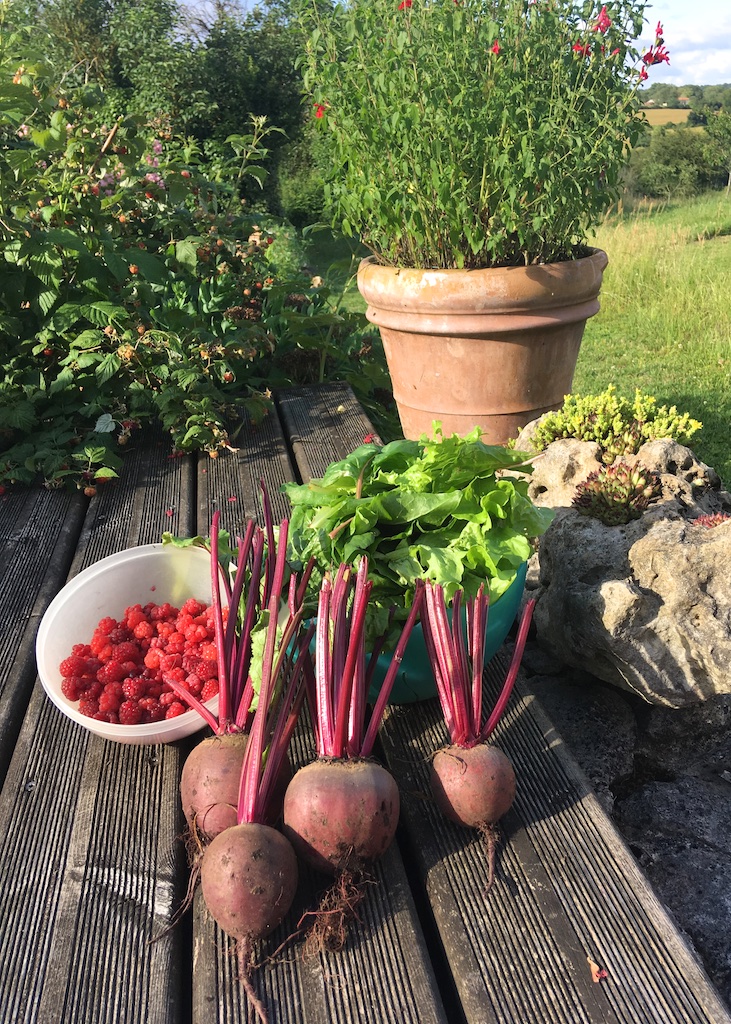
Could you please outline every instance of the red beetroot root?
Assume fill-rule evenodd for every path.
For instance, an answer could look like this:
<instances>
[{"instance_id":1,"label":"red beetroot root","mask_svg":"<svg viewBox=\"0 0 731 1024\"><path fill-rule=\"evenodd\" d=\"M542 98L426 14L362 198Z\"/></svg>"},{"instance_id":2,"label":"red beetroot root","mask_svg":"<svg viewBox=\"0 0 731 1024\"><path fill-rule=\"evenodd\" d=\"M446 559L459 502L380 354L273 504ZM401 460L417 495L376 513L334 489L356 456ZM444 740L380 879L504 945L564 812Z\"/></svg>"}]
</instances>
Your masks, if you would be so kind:
<instances>
[{"instance_id":1,"label":"red beetroot root","mask_svg":"<svg viewBox=\"0 0 731 1024\"><path fill-rule=\"evenodd\" d=\"M201 867L201 884L203 897L211 914L222 929L230 936L238 940L248 938L255 940L265 936L279 924L289 909L294 898L298 880L297 860L291 845L282 834L270 826L252 823L244 823L226 830L215 837L205 851Z\"/></svg>"},{"instance_id":2,"label":"red beetroot root","mask_svg":"<svg viewBox=\"0 0 731 1024\"><path fill-rule=\"evenodd\" d=\"M376 762L363 759L331 759L323 758L306 765L295 774L286 791L284 803L284 831L298 854L315 869L328 874L336 874L343 870L358 870L379 858L391 844L398 823L400 804L398 788L392 776Z\"/></svg>"},{"instance_id":3,"label":"red beetroot root","mask_svg":"<svg viewBox=\"0 0 731 1024\"><path fill-rule=\"evenodd\" d=\"M237 824L237 809L243 758L248 738L246 733L234 733L208 737L194 747L186 759L181 776L180 789L183 812L191 830L212 837L224 830Z\"/></svg>"},{"instance_id":4,"label":"red beetroot root","mask_svg":"<svg viewBox=\"0 0 731 1024\"><path fill-rule=\"evenodd\" d=\"M251 978L252 973L251 958L254 943L268 934L281 922L293 902L298 882L297 860L292 846L282 834L268 825L246 822L225 830L213 839L203 855L201 867L201 890L208 910L221 929L236 940L240 981L260 1020L265 1024L268 1020L265 1008L255 992Z\"/></svg>"},{"instance_id":5,"label":"red beetroot root","mask_svg":"<svg viewBox=\"0 0 731 1024\"><path fill-rule=\"evenodd\" d=\"M335 876L335 881L324 895L318 909L304 916L313 918L305 944L305 953L311 955L325 950L336 952L345 947L350 923L357 916L357 907L370 880L366 869L386 851L394 836L398 821L400 804L398 788L392 776L374 761L362 759L323 759L307 764L295 774L285 794L284 809L284 831L301 858L321 872Z\"/></svg>"},{"instance_id":6,"label":"red beetroot root","mask_svg":"<svg viewBox=\"0 0 731 1024\"><path fill-rule=\"evenodd\" d=\"M478 829L485 840L488 858L488 880L485 892L489 891L494 881L495 853L498 837L495 825L511 807L515 797L516 781L512 764L505 754L496 747L483 742L470 747L450 746L437 751L432 761L430 783L435 801L443 813L458 824Z\"/></svg>"},{"instance_id":7,"label":"red beetroot root","mask_svg":"<svg viewBox=\"0 0 731 1024\"><path fill-rule=\"evenodd\" d=\"M195 746L186 759L181 775L180 792L184 814L190 830L205 840L212 838L224 830L237 824L237 812L243 760L249 734L240 732L210 736ZM274 824L281 814L285 790L292 776L289 760L284 757L267 816L267 824Z\"/></svg>"}]
</instances>

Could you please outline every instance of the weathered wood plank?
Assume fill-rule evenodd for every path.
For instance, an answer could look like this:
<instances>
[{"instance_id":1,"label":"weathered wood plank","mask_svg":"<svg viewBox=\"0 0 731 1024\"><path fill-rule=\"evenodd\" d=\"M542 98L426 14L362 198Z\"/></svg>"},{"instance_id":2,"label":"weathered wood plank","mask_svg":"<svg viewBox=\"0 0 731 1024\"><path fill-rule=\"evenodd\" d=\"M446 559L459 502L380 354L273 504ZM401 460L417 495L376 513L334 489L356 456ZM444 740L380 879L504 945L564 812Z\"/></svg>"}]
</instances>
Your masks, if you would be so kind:
<instances>
[{"instance_id":1,"label":"weathered wood plank","mask_svg":"<svg viewBox=\"0 0 731 1024\"><path fill-rule=\"evenodd\" d=\"M375 869L374 884L368 887L346 949L336 955L303 956L302 941L289 941L302 914L315 909L329 880L303 868L294 907L277 931L262 944L261 954L264 959L253 980L258 995L271 1012L272 1020L288 1024L371 1024L375 1020L399 1021L403 1024L441 1024L446 1020L403 864L395 845ZM261 522L261 505L257 491L259 479L265 479L277 517L284 516L288 507L278 488L295 474L287 458L284 434L274 414L255 431L243 430L239 436L240 452L219 457L198 469L206 478L199 491L199 532L205 532L214 508L220 508L223 525L230 530L243 530L244 511ZM215 927L198 895L194 915L194 955L193 1024L209 1024L215 1020L245 1024L248 1003L237 980L234 945ZM349 392L339 386L323 395L299 392L294 402L286 396L278 406L299 413L308 408L324 423L329 405L336 400L336 408L347 402L360 438L365 432L362 415ZM299 452L310 451L308 466L328 464L334 436L343 455L348 443L341 432L333 435L329 426L322 426L322 437L300 415ZM292 749L295 768L314 757L310 729L300 728ZM268 960L268 955L284 943L283 951ZM231 503L220 498L227 494L238 499Z\"/></svg>"},{"instance_id":2,"label":"weathered wood plank","mask_svg":"<svg viewBox=\"0 0 731 1024\"><path fill-rule=\"evenodd\" d=\"M103 741L67 720L49 703L37 683L0 799L7 830L0 857L0 1021L72 1024L167 1024L186 1019L189 953L183 930L175 930L152 942L167 927L178 904L184 872L180 842L181 820L177 790L180 762L178 745L138 747ZM101 490L89 507L72 573L108 554L134 544L158 540L165 529L187 534L193 526L193 483L191 459L170 460L163 440L128 457L119 483Z\"/></svg>"},{"instance_id":3,"label":"weathered wood plank","mask_svg":"<svg viewBox=\"0 0 731 1024\"><path fill-rule=\"evenodd\" d=\"M469 1024L522 1024L526 1021L587 1024L638 1024L649 1021L666 1024L726 1024L731 1020L695 957L660 904L592 792L590 786L534 699L526 691L518 692L494 739L517 768L518 792L513 810L505 817L496 882L485 900L486 860L478 834L452 824L441 815L430 797L428 784L429 758L448 739L437 700L388 710L381 738L390 768L411 799L403 800L402 817L409 847L434 915ZM494 702L507 662L499 654L488 669L487 701ZM605 968L609 976L599 984L591 982L587 956Z\"/></svg>"},{"instance_id":4,"label":"weathered wood plank","mask_svg":"<svg viewBox=\"0 0 731 1024\"><path fill-rule=\"evenodd\" d=\"M42 614L66 578L87 503L82 494L41 488L5 493L0 500L0 672L0 783L4 778L31 694L35 677L34 647L36 631Z\"/></svg>"}]
</instances>

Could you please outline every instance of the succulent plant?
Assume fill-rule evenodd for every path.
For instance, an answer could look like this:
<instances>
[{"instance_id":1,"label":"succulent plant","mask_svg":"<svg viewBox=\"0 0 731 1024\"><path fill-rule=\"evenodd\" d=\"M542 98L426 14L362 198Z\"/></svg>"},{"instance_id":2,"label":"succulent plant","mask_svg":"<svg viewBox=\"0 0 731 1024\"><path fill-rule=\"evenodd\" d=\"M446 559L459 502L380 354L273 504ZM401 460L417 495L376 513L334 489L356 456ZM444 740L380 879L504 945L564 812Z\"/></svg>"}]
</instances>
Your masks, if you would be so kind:
<instances>
[{"instance_id":1,"label":"succulent plant","mask_svg":"<svg viewBox=\"0 0 731 1024\"><path fill-rule=\"evenodd\" d=\"M724 522L731 521L731 513L721 512L711 513L701 514L692 521L693 525L702 526L709 529L717 526Z\"/></svg>"},{"instance_id":2,"label":"succulent plant","mask_svg":"<svg viewBox=\"0 0 731 1024\"><path fill-rule=\"evenodd\" d=\"M610 465L619 457L636 453L641 445L648 441L661 438L670 438L685 445L703 425L686 414L680 414L675 407L657 406L656 399L637 389L633 401L616 394L615 385L609 385L605 392L597 395L577 396L567 395L561 409L548 414L536 428L532 441L535 450L540 451L559 438L574 438L578 440L597 442L602 451L602 462Z\"/></svg>"},{"instance_id":3,"label":"succulent plant","mask_svg":"<svg viewBox=\"0 0 731 1024\"><path fill-rule=\"evenodd\" d=\"M592 473L578 486L572 504L580 513L597 518L607 526L622 525L640 517L652 499L660 494L660 481L657 475L640 466L632 466L623 461L617 461L608 466L603 466Z\"/></svg>"}]
</instances>

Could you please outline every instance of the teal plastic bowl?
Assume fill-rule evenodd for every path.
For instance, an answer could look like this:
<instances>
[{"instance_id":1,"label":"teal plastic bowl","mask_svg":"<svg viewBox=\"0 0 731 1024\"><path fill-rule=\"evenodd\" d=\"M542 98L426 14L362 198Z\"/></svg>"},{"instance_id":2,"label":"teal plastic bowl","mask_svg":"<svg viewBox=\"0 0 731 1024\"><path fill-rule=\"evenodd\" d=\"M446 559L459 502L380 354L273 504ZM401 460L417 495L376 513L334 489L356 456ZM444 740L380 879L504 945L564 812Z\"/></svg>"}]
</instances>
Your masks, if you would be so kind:
<instances>
[{"instance_id":1,"label":"teal plastic bowl","mask_svg":"<svg viewBox=\"0 0 731 1024\"><path fill-rule=\"evenodd\" d=\"M391 704L406 704L429 699L437 696L436 687L424 640L421 624L417 623L410 636L405 655L393 686L389 700ZM489 609L485 643L485 663L489 661L501 647L517 616L524 590L528 563L523 563L518 570L516 578L508 589ZM372 702L376 699L391 661L391 651L378 657L369 697Z\"/></svg>"}]
</instances>

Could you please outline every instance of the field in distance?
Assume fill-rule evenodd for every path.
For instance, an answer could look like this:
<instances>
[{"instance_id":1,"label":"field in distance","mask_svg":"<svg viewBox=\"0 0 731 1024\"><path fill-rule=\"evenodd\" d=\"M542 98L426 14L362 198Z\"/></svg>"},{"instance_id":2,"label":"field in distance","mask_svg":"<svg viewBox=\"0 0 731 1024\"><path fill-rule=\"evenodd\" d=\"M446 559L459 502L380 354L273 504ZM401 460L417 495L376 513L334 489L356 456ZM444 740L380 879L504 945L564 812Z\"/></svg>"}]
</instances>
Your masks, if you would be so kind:
<instances>
[{"instance_id":1,"label":"field in distance","mask_svg":"<svg viewBox=\"0 0 731 1024\"><path fill-rule=\"evenodd\" d=\"M689 108L643 108L642 112L651 126L655 126L671 124L682 124L687 122L690 112Z\"/></svg>"}]
</instances>

